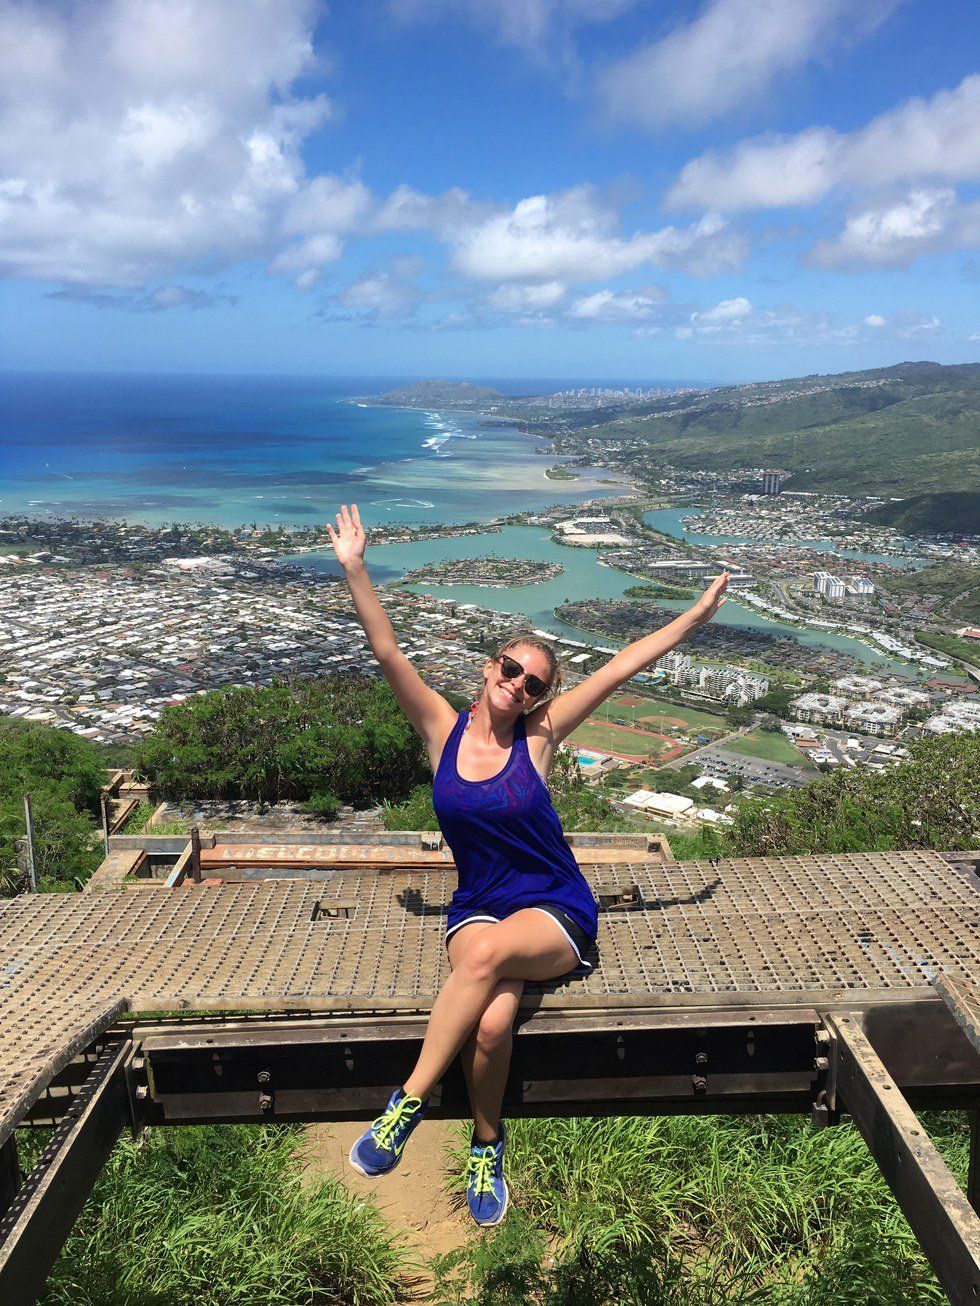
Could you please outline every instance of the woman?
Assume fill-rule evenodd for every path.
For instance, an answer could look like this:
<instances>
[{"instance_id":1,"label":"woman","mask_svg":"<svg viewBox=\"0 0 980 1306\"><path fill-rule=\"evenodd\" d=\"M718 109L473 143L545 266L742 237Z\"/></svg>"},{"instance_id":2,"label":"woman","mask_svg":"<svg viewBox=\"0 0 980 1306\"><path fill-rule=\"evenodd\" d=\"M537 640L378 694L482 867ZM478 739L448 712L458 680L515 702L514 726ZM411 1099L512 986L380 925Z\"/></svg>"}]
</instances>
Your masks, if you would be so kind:
<instances>
[{"instance_id":1,"label":"woman","mask_svg":"<svg viewBox=\"0 0 980 1306\"><path fill-rule=\"evenodd\" d=\"M410 1076L351 1150L350 1165L369 1177L387 1173L397 1165L407 1140L426 1110L427 1097L458 1053L470 1095L475 1125L468 1168L467 1202L478 1225L497 1225L505 1214L508 1198L503 1173L505 1134L500 1113L511 1053L513 1024L525 981L547 981L592 968L585 956L595 941L598 908L565 840L545 783L558 746L612 693L710 619L724 601L727 573L720 575L689 612L617 653L599 670L567 692L559 693L559 663L549 644L529 634L509 641L484 664L482 694L469 710L457 713L438 692L426 685L400 648L363 564L366 538L356 505L344 506L327 530L373 652L402 709L426 745L434 774L433 803L460 877L448 912L447 939L451 973L433 1005L421 1053Z\"/></svg>"}]
</instances>

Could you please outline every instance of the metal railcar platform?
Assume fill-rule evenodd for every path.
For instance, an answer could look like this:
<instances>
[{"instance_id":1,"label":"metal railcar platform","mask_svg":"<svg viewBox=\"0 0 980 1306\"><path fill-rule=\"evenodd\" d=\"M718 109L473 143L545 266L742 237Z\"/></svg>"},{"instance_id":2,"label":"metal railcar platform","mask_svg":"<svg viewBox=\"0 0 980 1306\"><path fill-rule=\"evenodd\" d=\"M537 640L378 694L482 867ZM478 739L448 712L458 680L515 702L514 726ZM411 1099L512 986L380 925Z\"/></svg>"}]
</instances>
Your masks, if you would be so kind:
<instances>
[{"instance_id":1,"label":"metal railcar platform","mask_svg":"<svg viewBox=\"0 0 980 1306\"><path fill-rule=\"evenodd\" d=\"M972 1039L980 990L980 889L975 856L912 852L674 862L597 840L574 850L602 901L595 971L587 978L525 988L505 1109L511 1114L584 1114L777 1109L812 1112L817 1124L833 1124L846 1109L861 1129L953 1301L980 1299L980 1224L967 1199L976 1202L976 1158L966 1196L958 1189L907 1103L971 1109L975 1130L980 1099L980 1053ZM442 927L456 873L444 857L418 840L371 855L323 855L307 876L300 854L277 859L288 879L254 880L243 850L204 852L203 871L241 877L237 883L151 883L78 895L27 895L0 903L0 1211L0 1287L36 1293L81 1203L66 1202L52 1176L70 1165L82 1200L120 1129L158 1123L367 1118L415 1059L430 1004L448 972ZM59 1124L42 1166L22 1185L16 1173L15 1127L45 1119ZM465 1090L455 1068L433 1100L433 1115L466 1113Z\"/></svg>"}]
</instances>

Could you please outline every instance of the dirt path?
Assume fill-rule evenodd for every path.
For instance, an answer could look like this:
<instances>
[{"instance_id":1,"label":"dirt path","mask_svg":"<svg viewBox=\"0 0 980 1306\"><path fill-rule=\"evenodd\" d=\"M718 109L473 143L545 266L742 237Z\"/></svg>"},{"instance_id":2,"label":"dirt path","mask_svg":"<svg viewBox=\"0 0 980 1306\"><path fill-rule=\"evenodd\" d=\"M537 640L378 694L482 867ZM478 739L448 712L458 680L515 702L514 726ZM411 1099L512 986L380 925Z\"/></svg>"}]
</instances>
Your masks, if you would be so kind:
<instances>
[{"instance_id":1,"label":"dirt path","mask_svg":"<svg viewBox=\"0 0 980 1306\"><path fill-rule=\"evenodd\" d=\"M455 1250L474 1235L476 1229L465 1210L453 1210L453 1202L445 1193L446 1165L445 1146L456 1128L455 1121L422 1121L414 1132L398 1167L388 1176L370 1180L351 1168L348 1161L350 1147L367 1126L362 1122L311 1125L305 1130L306 1145L304 1178L312 1179L326 1173L339 1177L352 1194L373 1197L391 1228L405 1230L408 1245L420 1261L429 1262L433 1256ZM419 1301L427 1298L433 1282L426 1274L418 1288Z\"/></svg>"}]
</instances>

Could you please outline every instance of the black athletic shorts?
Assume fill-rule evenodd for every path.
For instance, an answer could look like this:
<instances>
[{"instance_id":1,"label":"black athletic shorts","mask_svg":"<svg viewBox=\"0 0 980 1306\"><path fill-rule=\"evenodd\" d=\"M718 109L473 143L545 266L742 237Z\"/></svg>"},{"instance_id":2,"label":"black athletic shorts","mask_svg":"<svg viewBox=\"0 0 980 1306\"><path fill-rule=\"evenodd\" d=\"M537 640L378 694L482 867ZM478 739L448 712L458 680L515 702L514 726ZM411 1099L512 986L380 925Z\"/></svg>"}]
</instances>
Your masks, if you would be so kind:
<instances>
[{"instance_id":1,"label":"black athletic shorts","mask_svg":"<svg viewBox=\"0 0 980 1306\"><path fill-rule=\"evenodd\" d=\"M558 925L576 952L578 963L569 973L575 975L588 975L593 968L593 963L586 958L596 941L561 908L547 903L533 905L530 909L542 911L550 916ZM456 931L465 925L476 922L499 923L501 918L475 908L448 931L446 937L447 946L450 938Z\"/></svg>"}]
</instances>

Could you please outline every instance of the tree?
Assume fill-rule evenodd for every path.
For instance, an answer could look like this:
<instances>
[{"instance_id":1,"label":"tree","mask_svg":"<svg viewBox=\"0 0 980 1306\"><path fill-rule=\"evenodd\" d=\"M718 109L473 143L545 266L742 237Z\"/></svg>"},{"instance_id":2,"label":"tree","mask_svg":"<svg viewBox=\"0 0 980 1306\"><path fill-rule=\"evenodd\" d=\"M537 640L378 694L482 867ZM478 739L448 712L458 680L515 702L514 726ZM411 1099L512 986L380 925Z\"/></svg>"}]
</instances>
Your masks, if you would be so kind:
<instances>
[{"instance_id":1,"label":"tree","mask_svg":"<svg viewBox=\"0 0 980 1306\"><path fill-rule=\"evenodd\" d=\"M798 688L785 684L774 684L767 693L755 702L755 708L760 711L766 712L785 719L789 717L789 704L798 694Z\"/></svg>"},{"instance_id":2,"label":"tree","mask_svg":"<svg viewBox=\"0 0 980 1306\"><path fill-rule=\"evenodd\" d=\"M751 722L753 715L752 709L746 706L738 706L732 705L727 710L725 714L726 720L731 727L740 728L747 725Z\"/></svg>"},{"instance_id":3,"label":"tree","mask_svg":"<svg viewBox=\"0 0 980 1306\"><path fill-rule=\"evenodd\" d=\"M0 869L8 884L19 883L18 843L25 835L23 794L31 794L35 837L35 867L41 888L74 888L78 880L86 880L101 861L95 821L104 774L102 761L95 746L71 733L40 724L15 721L0 724Z\"/></svg>"},{"instance_id":4,"label":"tree","mask_svg":"<svg viewBox=\"0 0 980 1306\"><path fill-rule=\"evenodd\" d=\"M423 747L386 682L351 672L318 679L218 691L194 697L164 711L156 731L139 749L138 764L162 796L177 799L242 799L259 803L318 800L323 810L328 797L363 808L383 799L399 800L428 773Z\"/></svg>"}]
</instances>

